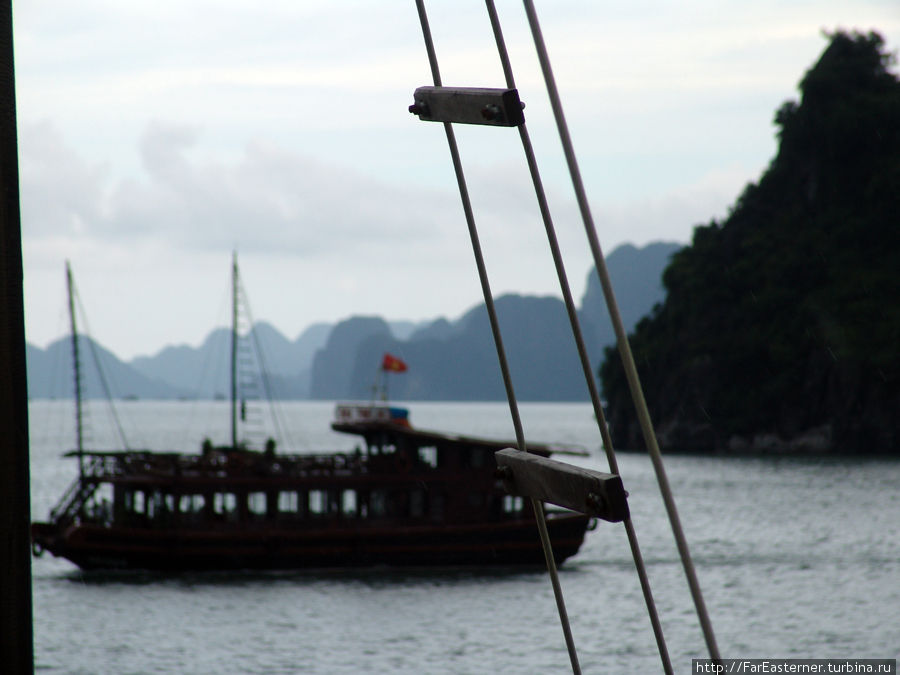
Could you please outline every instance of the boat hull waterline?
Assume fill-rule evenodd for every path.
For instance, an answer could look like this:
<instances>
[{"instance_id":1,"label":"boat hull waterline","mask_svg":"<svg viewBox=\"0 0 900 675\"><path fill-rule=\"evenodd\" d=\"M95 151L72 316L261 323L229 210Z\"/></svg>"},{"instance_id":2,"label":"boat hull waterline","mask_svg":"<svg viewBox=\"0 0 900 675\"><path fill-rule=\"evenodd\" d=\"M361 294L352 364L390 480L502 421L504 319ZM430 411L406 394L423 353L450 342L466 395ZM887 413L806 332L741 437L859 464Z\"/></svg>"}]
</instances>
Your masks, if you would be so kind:
<instances>
[{"instance_id":1,"label":"boat hull waterline","mask_svg":"<svg viewBox=\"0 0 900 675\"><path fill-rule=\"evenodd\" d=\"M35 523L33 534L35 545L57 556L68 559L83 569L137 569L163 571L262 570L296 570L387 566L394 567L539 566L545 564L534 519L501 524L479 524L448 526L385 526L361 527L352 532L324 528L304 530L253 530L241 532L195 531L155 531L74 524L60 534L52 525ZM547 521L556 562L561 563L576 553L582 544L589 519L579 514L550 514Z\"/></svg>"}]
</instances>

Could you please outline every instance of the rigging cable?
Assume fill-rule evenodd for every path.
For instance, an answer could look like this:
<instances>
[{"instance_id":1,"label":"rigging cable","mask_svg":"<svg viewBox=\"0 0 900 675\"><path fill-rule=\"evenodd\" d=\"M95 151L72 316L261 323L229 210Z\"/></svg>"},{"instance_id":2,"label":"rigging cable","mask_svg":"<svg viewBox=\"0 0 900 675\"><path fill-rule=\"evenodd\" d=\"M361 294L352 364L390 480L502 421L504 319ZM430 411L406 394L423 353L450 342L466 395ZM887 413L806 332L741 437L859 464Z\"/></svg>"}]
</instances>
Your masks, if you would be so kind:
<instances>
[{"instance_id":1,"label":"rigging cable","mask_svg":"<svg viewBox=\"0 0 900 675\"><path fill-rule=\"evenodd\" d=\"M518 449L523 452L527 451L522 425L507 361L486 269L454 131L450 122L443 122L447 138L471 241L476 264L497 353L515 431ZM562 627L573 672L577 674L581 672L568 618L547 528L543 504L532 498L532 504ZM438 87L442 85L436 54L423 0L416 0L416 4L434 83Z\"/></svg>"},{"instance_id":2,"label":"rigging cable","mask_svg":"<svg viewBox=\"0 0 900 675\"><path fill-rule=\"evenodd\" d=\"M649 455L654 468L661 493L710 656L718 662L720 658L712 627L665 470L655 433L650 418L627 337L611 284L572 144L542 33L534 7L533 0L523 0L525 8L544 78L583 222L614 329L621 358L630 390Z\"/></svg>"},{"instance_id":3,"label":"rigging cable","mask_svg":"<svg viewBox=\"0 0 900 675\"><path fill-rule=\"evenodd\" d=\"M219 393L217 389L221 373L214 364L227 362L226 356L223 352L225 342L217 337L224 328L215 328L197 349L202 351L202 359L201 366L194 376L195 388L181 434L182 438L189 436L194 430L207 431L213 428L218 429L220 423L213 406L204 405L202 414L198 412L201 399L208 394L202 390L209 385L208 396L210 400L215 401ZM213 325L216 326L224 316L232 295L231 280L221 295L218 308L213 318ZM204 434L204 437L212 441L211 434Z\"/></svg>"},{"instance_id":4,"label":"rigging cable","mask_svg":"<svg viewBox=\"0 0 900 675\"><path fill-rule=\"evenodd\" d=\"M620 474L615 454L587 351L557 238L532 144L524 121L518 128L549 243L560 286L593 408L598 423L611 474ZM665 673L673 673L672 666L645 566L631 518L627 516L623 521L661 659ZM485 0L508 88L515 89L516 85L494 0Z\"/></svg>"},{"instance_id":5,"label":"rigging cable","mask_svg":"<svg viewBox=\"0 0 900 675\"><path fill-rule=\"evenodd\" d=\"M296 445L288 432L288 428L280 414L280 410L276 404L269 377L270 373L266 363L262 346L250 307L249 297L241 281L238 282L239 295L242 300L250 327L248 333L252 343L258 365L260 378L264 394L269 407L271 420L274 427L274 434L276 439L285 441L289 448L296 450Z\"/></svg>"},{"instance_id":6,"label":"rigging cable","mask_svg":"<svg viewBox=\"0 0 900 675\"><path fill-rule=\"evenodd\" d=\"M125 450L130 450L126 435L117 411L113 402L113 398L112 391L106 376L104 368L99 356L95 342L91 337L91 331L87 319L87 314L82 303L81 297L73 283L73 294L80 310L85 327L85 332L89 339L87 341L107 402L111 416L112 417ZM79 450L81 450L80 441L79 442Z\"/></svg>"}]
</instances>

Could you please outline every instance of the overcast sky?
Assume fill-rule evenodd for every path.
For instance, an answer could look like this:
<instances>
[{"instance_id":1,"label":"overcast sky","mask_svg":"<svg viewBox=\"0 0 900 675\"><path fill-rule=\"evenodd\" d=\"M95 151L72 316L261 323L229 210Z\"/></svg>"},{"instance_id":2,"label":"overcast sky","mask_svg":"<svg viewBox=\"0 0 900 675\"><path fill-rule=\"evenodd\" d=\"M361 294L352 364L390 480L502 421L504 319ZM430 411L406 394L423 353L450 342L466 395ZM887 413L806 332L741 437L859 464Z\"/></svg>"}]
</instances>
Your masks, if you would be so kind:
<instances>
[{"instance_id":1,"label":"overcast sky","mask_svg":"<svg viewBox=\"0 0 900 675\"><path fill-rule=\"evenodd\" d=\"M294 339L311 323L375 314L391 319L455 318L482 299L443 130L407 113L415 87L432 83L413 0L310 1L16 0L13 4L25 275L26 338L40 347L67 333L63 262L70 259L93 337L123 358L153 354L167 344L197 344L226 317L231 251L237 249L253 313ZM689 241L694 225L723 217L746 183L757 179L775 153L774 112L786 99L797 99L797 83L826 46L823 29L878 30L894 52L900 43L900 4L895 0L760 0L756 2L537 0L536 4L603 246L607 254L624 242ZM559 294L519 141L514 129L468 127L456 129L494 292ZM582 295L591 263L520 1L497 3L576 298ZM504 87L483 3L472 0L427 3L445 85Z\"/></svg>"}]
</instances>

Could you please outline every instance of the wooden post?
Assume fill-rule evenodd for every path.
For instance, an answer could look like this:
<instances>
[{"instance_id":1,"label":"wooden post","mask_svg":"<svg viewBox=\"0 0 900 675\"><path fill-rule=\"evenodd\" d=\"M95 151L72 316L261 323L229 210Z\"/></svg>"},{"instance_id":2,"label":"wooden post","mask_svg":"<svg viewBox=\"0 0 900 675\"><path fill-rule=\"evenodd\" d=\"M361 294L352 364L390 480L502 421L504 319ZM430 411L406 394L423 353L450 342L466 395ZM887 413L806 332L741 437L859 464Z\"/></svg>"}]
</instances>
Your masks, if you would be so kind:
<instances>
[{"instance_id":1,"label":"wooden post","mask_svg":"<svg viewBox=\"0 0 900 675\"><path fill-rule=\"evenodd\" d=\"M33 673L32 591L31 576L28 408L25 351L22 249L21 236L12 23L12 1L4 2L0 14L0 373L0 430L0 519L0 652L5 673Z\"/></svg>"}]
</instances>

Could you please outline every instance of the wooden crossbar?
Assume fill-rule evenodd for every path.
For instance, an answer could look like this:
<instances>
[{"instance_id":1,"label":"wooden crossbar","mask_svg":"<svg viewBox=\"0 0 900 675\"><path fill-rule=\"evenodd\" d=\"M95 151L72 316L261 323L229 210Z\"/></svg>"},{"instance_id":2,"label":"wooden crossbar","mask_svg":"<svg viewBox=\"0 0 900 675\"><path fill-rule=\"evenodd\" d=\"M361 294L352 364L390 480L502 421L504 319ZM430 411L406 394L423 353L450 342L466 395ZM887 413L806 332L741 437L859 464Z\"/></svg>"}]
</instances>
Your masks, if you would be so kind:
<instances>
[{"instance_id":1,"label":"wooden crossbar","mask_svg":"<svg viewBox=\"0 0 900 675\"><path fill-rule=\"evenodd\" d=\"M620 476L583 468L514 449L508 448L495 453L500 478L506 491L513 495L529 497L612 522L620 522L629 517L627 495Z\"/></svg>"}]
</instances>

